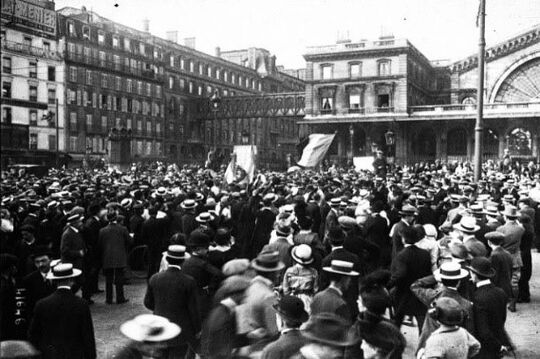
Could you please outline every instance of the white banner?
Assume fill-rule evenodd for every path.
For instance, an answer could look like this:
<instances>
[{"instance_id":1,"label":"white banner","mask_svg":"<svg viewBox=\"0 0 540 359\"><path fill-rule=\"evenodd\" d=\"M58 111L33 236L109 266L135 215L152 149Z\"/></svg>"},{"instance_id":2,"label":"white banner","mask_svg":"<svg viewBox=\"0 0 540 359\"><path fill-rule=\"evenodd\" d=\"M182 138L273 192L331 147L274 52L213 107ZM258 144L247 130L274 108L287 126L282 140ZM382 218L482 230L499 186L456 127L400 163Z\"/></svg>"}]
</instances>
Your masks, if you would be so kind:
<instances>
[{"instance_id":1,"label":"white banner","mask_svg":"<svg viewBox=\"0 0 540 359\"><path fill-rule=\"evenodd\" d=\"M255 173L255 158L257 150L256 146L246 145L241 146L234 146L233 153L231 160L224 175L225 181L229 184L236 182L241 183L247 181L247 183L252 183Z\"/></svg>"},{"instance_id":2,"label":"white banner","mask_svg":"<svg viewBox=\"0 0 540 359\"><path fill-rule=\"evenodd\" d=\"M326 154L336 134L311 134L309 137L309 142L303 151L302 156L298 164L303 167L314 167L318 165L322 160Z\"/></svg>"},{"instance_id":3,"label":"white banner","mask_svg":"<svg viewBox=\"0 0 540 359\"><path fill-rule=\"evenodd\" d=\"M375 157L371 156L366 156L364 157L354 157L353 159L353 163L357 171L365 170L374 171L373 162Z\"/></svg>"}]
</instances>

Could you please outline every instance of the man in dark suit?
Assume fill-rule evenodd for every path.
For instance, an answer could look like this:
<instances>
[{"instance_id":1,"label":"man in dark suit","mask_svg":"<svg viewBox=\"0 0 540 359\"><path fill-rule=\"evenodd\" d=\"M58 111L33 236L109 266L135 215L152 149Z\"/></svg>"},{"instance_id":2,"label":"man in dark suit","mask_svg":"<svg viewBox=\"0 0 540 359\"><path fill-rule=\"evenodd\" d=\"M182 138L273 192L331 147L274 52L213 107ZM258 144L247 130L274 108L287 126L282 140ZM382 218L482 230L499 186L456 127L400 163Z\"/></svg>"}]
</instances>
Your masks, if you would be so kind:
<instances>
[{"instance_id":1,"label":"man in dark suit","mask_svg":"<svg viewBox=\"0 0 540 359\"><path fill-rule=\"evenodd\" d=\"M82 271L84 264L84 259L87 252L86 246L82 236L81 231L83 224L82 220L83 218L81 214L72 214L67 219L67 225L62 235L60 251L61 253L61 259L63 263L69 263L73 264L73 267ZM88 288L84 285L86 278L86 274L82 274L76 278L76 283L71 289L76 293L81 286L83 289L82 297L87 300L89 304L92 304L91 295L87 290Z\"/></svg>"},{"instance_id":2,"label":"man in dark suit","mask_svg":"<svg viewBox=\"0 0 540 359\"><path fill-rule=\"evenodd\" d=\"M197 204L195 200L191 199L187 199L182 202L180 206L185 211L181 218L181 223L182 233L188 238L191 232L197 228L198 224L196 220L196 212Z\"/></svg>"},{"instance_id":3,"label":"man in dark suit","mask_svg":"<svg viewBox=\"0 0 540 359\"><path fill-rule=\"evenodd\" d=\"M144 244L148 245L149 262L147 278L150 278L154 273L158 272L162 253L166 249L166 245L168 238L168 226L165 218L157 218L158 209L155 207L149 207L149 213L150 217L143 224L141 234Z\"/></svg>"},{"instance_id":4,"label":"man in dark suit","mask_svg":"<svg viewBox=\"0 0 540 359\"><path fill-rule=\"evenodd\" d=\"M101 207L97 204L91 204L88 208L88 217L85 221L81 232L87 248L87 253L84 259L84 270L87 274L87 282L85 285L87 286L87 290L93 293L99 293L100 291L98 287L99 271L101 266L100 259L100 255L98 245L99 231L103 226L98 215Z\"/></svg>"},{"instance_id":5,"label":"man in dark suit","mask_svg":"<svg viewBox=\"0 0 540 359\"><path fill-rule=\"evenodd\" d=\"M70 263L63 263L55 266L46 278L56 282L57 290L52 294L38 301L35 307L34 314L29 331L29 340L42 354L42 359L70 359L74 358L89 359L96 359L96 353L94 331L90 310L86 301L74 295L71 289L77 276L81 274L80 270L76 268Z\"/></svg>"},{"instance_id":6,"label":"man in dark suit","mask_svg":"<svg viewBox=\"0 0 540 359\"><path fill-rule=\"evenodd\" d=\"M473 282L475 283L476 288L472 298L476 332L475 336L481 344L481 348L480 352L476 358L485 359L499 358L500 354L509 350L511 346L510 341L505 329L507 296L502 289L495 286L490 279L494 277L495 272L488 258L477 257L472 260L469 268Z\"/></svg>"},{"instance_id":7,"label":"man in dark suit","mask_svg":"<svg viewBox=\"0 0 540 359\"><path fill-rule=\"evenodd\" d=\"M495 231L486 233L485 238L487 239L488 243L492 250L489 258L492 266L495 270L495 274L491 281L494 285L502 289L510 299L513 296L511 278L512 280L512 257L509 252L502 248L502 244L504 243L505 235L499 232Z\"/></svg>"},{"instance_id":8,"label":"man in dark suit","mask_svg":"<svg viewBox=\"0 0 540 359\"><path fill-rule=\"evenodd\" d=\"M339 228L334 228L329 233L329 242L332 248L331 252L321 261L322 267L330 267L333 260L338 260L353 263L353 270L360 273L362 264L360 258L355 254L347 250L343 247L346 239L344 232ZM353 280L344 291L343 296L347 303L349 312L354 319L358 313L358 307L356 303L358 296L358 284L357 280ZM319 288L326 288L330 282L330 278L327 271L322 271L320 277L320 283Z\"/></svg>"},{"instance_id":9,"label":"man in dark suit","mask_svg":"<svg viewBox=\"0 0 540 359\"><path fill-rule=\"evenodd\" d=\"M408 205L404 205L402 209L399 213L401 216L401 220L395 224L391 229L390 233L392 245L392 256L391 254L392 261L396 258L397 254L403 249L402 234L403 230L412 226L416 216L418 212L416 208L412 206Z\"/></svg>"},{"instance_id":10,"label":"man in dark suit","mask_svg":"<svg viewBox=\"0 0 540 359\"><path fill-rule=\"evenodd\" d=\"M270 193L263 196L263 207L257 212L255 226L251 239L251 250L248 256L248 259L253 259L260 253L263 248L269 241L271 232L276 218L277 210L273 205L274 202L277 198L276 194Z\"/></svg>"},{"instance_id":11,"label":"man in dark suit","mask_svg":"<svg viewBox=\"0 0 540 359\"><path fill-rule=\"evenodd\" d=\"M354 317L351 314L348 304L344 298L344 294L350 285L352 280L356 280L359 275L358 271L354 271L354 263L340 260L332 260L329 266L324 266L323 271L327 272L330 282L329 286L324 290L315 295L311 304L311 315L315 315L323 313L331 313L339 316L351 324Z\"/></svg>"},{"instance_id":12,"label":"man in dark suit","mask_svg":"<svg viewBox=\"0 0 540 359\"><path fill-rule=\"evenodd\" d=\"M201 329L201 321L200 310L197 301L198 297L197 292L197 284L193 278L183 273L180 267L186 258L184 246L176 245L172 245L168 247L166 255L168 266L167 270L156 274L150 278L144 300L145 307L153 311L154 314L162 316L168 319L182 328L180 335L173 341L172 346L169 350L169 358L183 358L189 347L193 352L197 346L196 339Z\"/></svg>"},{"instance_id":13,"label":"man in dark suit","mask_svg":"<svg viewBox=\"0 0 540 359\"><path fill-rule=\"evenodd\" d=\"M113 297L112 286L114 281L116 289L116 301L118 305L129 301L125 298L123 289L124 281L124 270L127 265L127 252L131 239L127 230L124 226L117 223L117 217L116 212L111 212L107 214L108 225L99 231L98 247L101 255L101 261L106 280L106 304L112 304Z\"/></svg>"},{"instance_id":14,"label":"man in dark suit","mask_svg":"<svg viewBox=\"0 0 540 359\"><path fill-rule=\"evenodd\" d=\"M37 269L23 278L22 282L23 286L26 290L27 306L27 317L29 321L32 317L35 305L39 300L48 296L55 291L55 287L52 282L52 281L46 278L51 269L51 255L49 249L44 246L40 246L35 249L33 256L34 265Z\"/></svg>"},{"instance_id":15,"label":"man in dark suit","mask_svg":"<svg viewBox=\"0 0 540 359\"><path fill-rule=\"evenodd\" d=\"M371 207L372 211L372 215L368 217L367 221L365 222L366 240L377 245L379 248L379 267L384 268L388 268L390 265L392 247L389 236L389 226L387 220L380 215L380 213L383 209L384 206L382 202L378 201L373 203Z\"/></svg>"},{"instance_id":16,"label":"man in dark suit","mask_svg":"<svg viewBox=\"0 0 540 359\"><path fill-rule=\"evenodd\" d=\"M267 345L262 352L261 359L288 359L297 354L300 348L306 344L307 340L301 333L299 327L309 319L309 314L305 311L303 301L296 297L287 295L280 298L278 302L273 306L277 313L282 323L281 334L279 339Z\"/></svg>"},{"instance_id":17,"label":"man in dark suit","mask_svg":"<svg viewBox=\"0 0 540 359\"><path fill-rule=\"evenodd\" d=\"M312 223L311 230L315 233L319 233L322 221L321 216L321 209L319 205L320 197L319 193L315 192L308 201L306 207L306 214L312 219Z\"/></svg>"},{"instance_id":18,"label":"man in dark suit","mask_svg":"<svg viewBox=\"0 0 540 359\"><path fill-rule=\"evenodd\" d=\"M395 315L394 319L399 329L405 315L411 315L416 318L420 334L424 321L427 308L412 292L410 288L411 284L417 280L431 274L431 264L430 253L413 245L419 240L417 232L411 227L404 227L401 233L404 249L398 253L392 263L391 270L391 278L387 288L395 288L394 295Z\"/></svg>"}]
</instances>

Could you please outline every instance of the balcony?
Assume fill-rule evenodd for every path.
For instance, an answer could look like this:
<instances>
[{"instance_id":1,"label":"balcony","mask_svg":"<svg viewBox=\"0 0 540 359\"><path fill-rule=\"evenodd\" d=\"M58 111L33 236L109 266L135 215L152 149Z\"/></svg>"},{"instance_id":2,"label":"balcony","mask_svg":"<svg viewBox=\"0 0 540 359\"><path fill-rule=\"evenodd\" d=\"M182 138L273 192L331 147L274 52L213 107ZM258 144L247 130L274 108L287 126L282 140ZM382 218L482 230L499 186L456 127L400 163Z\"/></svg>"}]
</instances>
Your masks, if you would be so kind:
<instances>
[{"instance_id":1,"label":"balcony","mask_svg":"<svg viewBox=\"0 0 540 359\"><path fill-rule=\"evenodd\" d=\"M432 119L473 118L476 116L477 106L474 104L452 104L448 105L414 106L409 107L409 114L411 118L415 118L420 117ZM540 102L522 102L520 103L494 103L484 104L484 109L483 114L484 118L497 118L520 117L536 117L540 115Z\"/></svg>"},{"instance_id":2,"label":"balcony","mask_svg":"<svg viewBox=\"0 0 540 359\"><path fill-rule=\"evenodd\" d=\"M100 68L106 68L112 70L117 71L147 79L159 81L163 81L164 79L163 75L157 73L153 70L134 68L121 63L110 61L105 60L90 56L84 56L84 55L71 52L66 52L66 59L74 62L83 63L87 65L95 66Z\"/></svg>"},{"instance_id":3,"label":"balcony","mask_svg":"<svg viewBox=\"0 0 540 359\"><path fill-rule=\"evenodd\" d=\"M349 108L348 111L349 114L364 114L365 112L365 108Z\"/></svg>"},{"instance_id":4,"label":"balcony","mask_svg":"<svg viewBox=\"0 0 540 359\"><path fill-rule=\"evenodd\" d=\"M6 50L15 52L27 55L33 56L55 60L62 60L63 58L61 52L55 51L50 50L43 47L36 47L16 42L6 40L2 40L1 44L2 50Z\"/></svg>"}]
</instances>

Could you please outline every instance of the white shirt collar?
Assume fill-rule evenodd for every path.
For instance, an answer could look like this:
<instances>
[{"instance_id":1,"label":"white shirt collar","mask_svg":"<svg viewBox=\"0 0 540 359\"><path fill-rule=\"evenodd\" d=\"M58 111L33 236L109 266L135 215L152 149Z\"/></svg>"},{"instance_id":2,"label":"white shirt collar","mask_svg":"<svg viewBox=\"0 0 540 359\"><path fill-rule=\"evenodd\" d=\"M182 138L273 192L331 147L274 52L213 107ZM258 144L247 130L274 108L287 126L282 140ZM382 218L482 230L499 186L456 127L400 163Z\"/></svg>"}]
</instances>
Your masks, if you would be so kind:
<instances>
[{"instance_id":1,"label":"white shirt collar","mask_svg":"<svg viewBox=\"0 0 540 359\"><path fill-rule=\"evenodd\" d=\"M283 329L281 332L281 335L285 334L292 331L297 331L300 329L296 328L285 328L287 329Z\"/></svg>"},{"instance_id":2,"label":"white shirt collar","mask_svg":"<svg viewBox=\"0 0 540 359\"><path fill-rule=\"evenodd\" d=\"M181 267L178 265L174 265L168 264L168 268L176 268L180 270L181 270Z\"/></svg>"},{"instance_id":3,"label":"white shirt collar","mask_svg":"<svg viewBox=\"0 0 540 359\"><path fill-rule=\"evenodd\" d=\"M476 286L477 288L491 284L491 283L490 279L487 279L480 281L476 283Z\"/></svg>"},{"instance_id":4,"label":"white shirt collar","mask_svg":"<svg viewBox=\"0 0 540 359\"><path fill-rule=\"evenodd\" d=\"M328 288L332 288L338 292L340 296L343 296L343 294L342 290L341 290L337 287L331 284L328 287Z\"/></svg>"},{"instance_id":5,"label":"white shirt collar","mask_svg":"<svg viewBox=\"0 0 540 359\"><path fill-rule=\"evenodd\" d=\"M58 286L57 289L66 289L71 290L71 287L69 286Z\"/></svg>"},{"instance_id":6,"label":"white shirt collar","mask_svg":"<svg viewBox=\"0 0 540 359\"><path fill-rule=\"evenodd\" d=\"M79 230L76 228L70 225L69 226L75 233L79 233Z\"/></svg>"}]
</instances>

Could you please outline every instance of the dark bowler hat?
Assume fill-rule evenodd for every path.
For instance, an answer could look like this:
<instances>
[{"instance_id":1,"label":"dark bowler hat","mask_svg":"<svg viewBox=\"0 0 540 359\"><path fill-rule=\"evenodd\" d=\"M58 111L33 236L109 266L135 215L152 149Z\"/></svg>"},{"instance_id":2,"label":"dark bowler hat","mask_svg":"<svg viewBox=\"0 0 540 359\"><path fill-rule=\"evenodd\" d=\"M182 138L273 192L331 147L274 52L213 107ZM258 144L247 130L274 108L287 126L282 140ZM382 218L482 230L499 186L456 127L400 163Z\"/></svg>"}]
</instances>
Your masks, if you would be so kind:
<instances>
[{"instance_id":1,"label":"dark bowler hat","mask_svg":"<svg viewBox=\"0 0 540 359\"><path fill-rule=\"evenodd\" d=\"M345 235L342 230L341 228L331 228L328 233L328 239L331 245L338 246L344 245L343 244L345 240Z\"/></svg>"},{"instance_id":2,"label":"dark bowler hat","mask_svg":"<svg viewBox=\"0 0 540 359\"><path fill-rule=\"evenodd\" d=\"M273 303L273 308L283 317L288 320L295 322L300 323L306 322L309 318L309 314L305 311L303 301L297 297L289 295L285 295L280 298L274 305Z\"/></svg>"},{"instance_id":3,"label":"dark bowler hat","mask_svg":"<svg viewBox=\"0 0 540 359\"><path fill-rule=\"evenodd\" d=\"M494 244L496 245L500 245L504 240L505 238L505 234L502 233L497 231L493 231L485 234L485 239L490 241Z\"/></svg>"},{"instance_id":4,"label":"dark bowler hat","mask_svg":"<svg viewBox=\"0 0 540 359\"><path fill-rule=\"evenodd\" d=\"M251 265L255 270L263 272L272 272L281 270L285 267L284 263L280 261L279 256L279 251L274 251L262 249L264 250L253 260L252 259Z\"/></svg>"},{"instance_id":5,"label":"dark bowler hat","mask_svg":"<svg viewBox=\"0 0 540 359\"><path fill-rule=\"evenodd\" d=\"M208 247L210 243L210 239L208 235L203 232L199 230L194 230L190 235L187 241L188 246L193 247Z\"/></svg>"},{"instance_id":6,"label":"dark bowler hat","mask_svg":"<svg viewBox=\"0 0 540 359\"><path fill-rule=\"evenodd\" d=\"M492 278L496 273L495 270L492 266L490 260L484 257L476 257L471 260L471 264L467 268L474 273L475 273L480 276L488 278Z\"/></svg>"},{"instance_id":7,"label":"dark bowler hat","mask_svg":"<svg viewBox=\"0 0 540 359\"><path fill-rule=\"evenodd\" d=\"M347 321L335 314L327 312L312 316L306 325L304 330L302 331L302 335L311 340L325 344L338 347L345 347L350 346L358 342L359 339L354 330L351 329Z\"/></svg>"}]
</instances>

